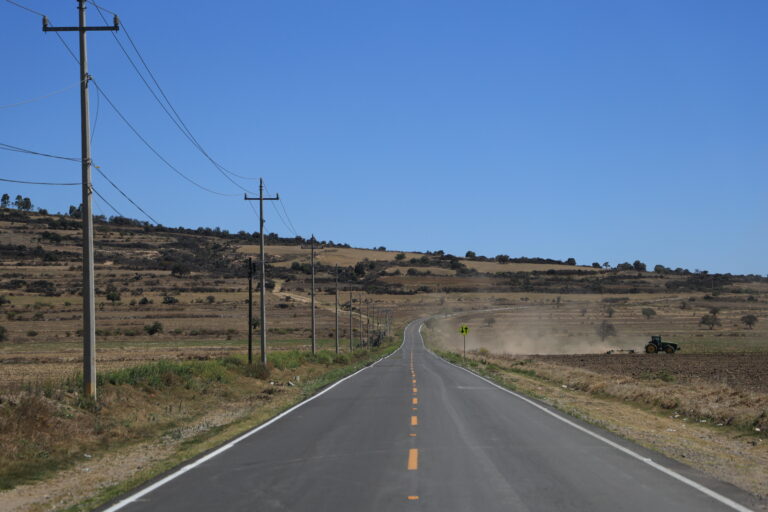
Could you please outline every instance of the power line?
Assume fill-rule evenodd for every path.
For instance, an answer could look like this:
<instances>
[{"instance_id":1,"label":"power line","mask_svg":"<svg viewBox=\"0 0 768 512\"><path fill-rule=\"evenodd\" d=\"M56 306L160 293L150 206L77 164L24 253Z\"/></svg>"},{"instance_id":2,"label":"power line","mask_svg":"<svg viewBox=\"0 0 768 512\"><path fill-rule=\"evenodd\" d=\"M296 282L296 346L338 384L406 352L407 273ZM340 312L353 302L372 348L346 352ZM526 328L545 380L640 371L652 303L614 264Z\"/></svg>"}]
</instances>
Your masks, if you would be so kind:
<instances>
[{"instance_id":1,"label":"power line","mask_svg":"<svg viewBox=\"0 0 768 512\"><path fill-rule=\"evenodd\" d=\"M79 60L78 58L63 38L58 32L55 32L55 34L67 50L71 57L79 64ZM50 24L48 24L52 27L54 26Z\"/></svg>"},{"instance_id":2,"label":"power line","mask_svg":"<svg viewBox=\"0 0 768 512\"><path fill-rule=\"evenodd\" d=\"M76 186L81 184L79 183L71 183L49 182L40 182L17 180L2 178L0 178L0 181L13 183L26 184L37 185L60 186Z\"/></svg>"},{"instance_id":3,"label":"power line","mask_svg":"<svg viewBox=\"0 0 768 512\"><path fill-rule=\"evenodd\" d=\"M146 138L141 135L137 129L133 126L116 106L109 97L99 85L97 81L91 78L92 82L115 112L117 113L120 118L147 147L164 163L177 174L190 183L199 188L210 193L221 196L226 196L230 197L240 195L238 194L230 194L218 192L202 185L191 179L173 165L155 149L153 145L148 142Z\"/></svg>"},{"instance_id":4,"label":"power line","mask_svg":"<svg viewBox=\"0 0 768 512\"><path fill-rule=\"evenodd\" d=\"M92 144L95 133L99 117L100 109L101 97L100 93L98 89L96 89L96 93L97 100L95 117L93 122L93 126L91 131L90 140Z\"/></svg>"},{"instance_id":5,"label":"power line","mask_svg":"<svg viewBox=\"0 0 768 512\"><path fill-rule=\"evenodd\" d=\"M45 15L39 12L27 7L12 0L7 0L5 1L17 7L39 16L45 16Z\"/></svg>"},{"instance_id":6,"label":"power line","mask_svg":"<svg viewBox=\"0 0 768 512\"><path fill-rule=\"evenodd\" d=\"M3 150L39 156L76 162L81 162L81 158L68 157L39 152L3 143L0 143L0 150Z\"/></svg>"},{"instance_id":7,"label":"power line","mask_svg":"<svg viewBox=\"0 0 768 512\"><path fill-rule=\"evenodd\" d=\"M129 33L124 23L121 22L121 27L126 36L147 73L165 101L165 103L159 98L121 42L117 34L111 33L114 39L138 76L142 81L156 101L179 130L190 142L197 149L211 162L222 175L232 183L243 191L250 192L232 179L227 174L243 179L250 180L254 180L259 178L250 178L235 173L227 169L211 157L199 142L188 127L170 101L141 54ZM107 23L106 19L101 11L112 12L102 8L92 0L88 2L95 6L101 18Z\"/></svg>"},{"instance_id":8,"label":"power line","mask_svg":"<svg viewBox=\"0 0 768 512\"><path fill-rule=\"evenodd\" d=\"M287 225L283 217L277 209L277 208L274 204L273 207L278 215L286 226L295 236L299 236L299 235L292 222L285 207L284 200L280 198L279 202L285 216L285 219L287 219ZM268 194L269 193L268 186L267 188L265 184Z\"/></svg>"},{"instance_id":9,"label":"power line","mask_svg":"<svg viewBox=\"0 0 768 512\"><path fill-rule=\"evenodd\" d=\"M126 199L134 206L153 222L158 225L161 224L135 202L124 192L103 172L99 166L93 164L93 166L102 177L108 182Z\"/></svg>"},{"instance_id":10,"label":"power line","mask_svg":"<svg viewBox=\"0 0 768 512\"><path fill-rule=\"evenodd\" d=\"M79 81L64 88L41 96L15 103L11 104L4 105L0 105L0 109L10 108L27 104L42 100L61 93L69 90L80 84Z\"/></svg>"},{"instance_id":11,"label":"power line","mask_svg":"<svg viewBox=\"0 0 768 512\"><path fill-rule=\"evenodd\" d=\"M126 217L118 210L105 198L93 187L92 188L93 192L103 201L114 211L121 217Z\"/></svg>"}]
</instances>

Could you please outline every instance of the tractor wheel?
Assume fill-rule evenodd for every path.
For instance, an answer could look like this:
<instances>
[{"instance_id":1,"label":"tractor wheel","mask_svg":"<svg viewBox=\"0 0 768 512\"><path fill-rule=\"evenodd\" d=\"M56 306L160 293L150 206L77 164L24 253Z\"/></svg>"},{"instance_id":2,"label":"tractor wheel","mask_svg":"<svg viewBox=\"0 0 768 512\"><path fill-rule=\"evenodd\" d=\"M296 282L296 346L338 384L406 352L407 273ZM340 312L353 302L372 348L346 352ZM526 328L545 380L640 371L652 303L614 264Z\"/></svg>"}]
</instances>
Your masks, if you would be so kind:
<instances>
[{"instance_id":1,"label":"tractor wheel","mask_svg":"<svg viewBox=\"0 0 768 512\"><path fill-rule=\"evenodd\" d=\"M650 354L658 352L657 351L657 347L653 344L647 344L645 348L646 353Z\"/></svg>"},{"instance_id":2,"label":"tractor wheel","mask_svg":"<svg viewBox=\"0 0 768 512\"><path fill-rule=\"evenodd\" d=\"M675 351L674 347L668 345L664 347L664 351L668 354L674 354L675 352Z\"/></svg>"}]
</instances>

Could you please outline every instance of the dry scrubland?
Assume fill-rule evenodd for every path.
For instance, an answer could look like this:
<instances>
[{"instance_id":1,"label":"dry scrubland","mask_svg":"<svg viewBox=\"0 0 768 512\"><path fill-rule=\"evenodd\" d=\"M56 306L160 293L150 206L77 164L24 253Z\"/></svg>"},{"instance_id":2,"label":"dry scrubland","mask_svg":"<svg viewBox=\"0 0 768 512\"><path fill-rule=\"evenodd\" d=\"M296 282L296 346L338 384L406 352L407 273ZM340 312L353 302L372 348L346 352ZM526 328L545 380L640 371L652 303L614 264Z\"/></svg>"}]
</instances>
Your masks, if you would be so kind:
<instances>
[{"instance_id":1,"label":"dry scrubland","mask_svg":"<svg viewBox=\"0 0 768 512\"><path fill-rule=\"evenodd\" d=\"M80 232L78 219L0 210L0 411L0 483L11 490L0 492L0 504L13 503L18 510L43 509L81 501L86 467L118 467L115 457L138 463L94 484L107 495L120 489L120 482L136 482L247 425L255 424L329 380L382 353L360 345L360 312L368 333L368 308L362 299L393 312L391 342L409 320L430 315L459 315L431 322L430 339L453 351L460 347L458 323L470 324L469 349L494 352L493 365L534 373L535 386L562 381L595 394L628 398L604 384L620 377L649 394L637 393L631 401L671 411L686 411L684 402L701 395L701 382L718 389L709 401L720 400L717 410L691 409L687 414L721 419L746 431L764 392L766 347L768 280L755 276L715 276L685 272L600 269L544 259L460 258L439 251L428 254L351 248L325 241L317 245L318 333L322 349L334 348L334 274L338 264L342 286L341 359L328 352L319 359L304 358L309 345L310 305L309 249L306 240L267 238L267 308L271 359L280 366L258 372L243 365L247 323L246 257L257 255L258 238L248 233L231 234L220 230L156 228L122 218L96 224L97 360L102 392L96 404L81 399L77 377L81 364ZM683 352L674 356L599 356L609 348L640 348L650 334L660 334L683 345ZM355 352L348 351L349 306L354 308ZM604 321L613 325L617 334L600 341L595 328ZM677 403L657 401L665 385L674 385ZM698 323L714 307L719 324L710 329ZM729 422L726 413L740 399L744 411ZM740 319L751 313L759 319L751 330ZM655 313L646 319L642 311L650 307Z\"/></svg>"}]
</instances>

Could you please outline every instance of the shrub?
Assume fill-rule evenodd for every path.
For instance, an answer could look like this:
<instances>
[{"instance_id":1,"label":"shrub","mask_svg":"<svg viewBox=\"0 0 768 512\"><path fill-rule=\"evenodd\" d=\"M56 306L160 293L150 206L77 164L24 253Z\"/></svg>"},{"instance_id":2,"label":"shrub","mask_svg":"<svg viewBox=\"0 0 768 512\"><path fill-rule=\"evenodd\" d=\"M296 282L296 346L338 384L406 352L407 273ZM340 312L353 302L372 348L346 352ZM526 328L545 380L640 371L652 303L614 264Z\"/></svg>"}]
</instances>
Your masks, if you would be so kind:
<instances>
[{"instance_id":1,"label":"shrub","mask_svg":"<svg viewBox=\"0 0 768 512\"><path fill-rule=\"evenodd\" d=\"M162 325L158 320L150 325L145 325L144 328L145 332L151 336L157 333L159 333L163 332L163 327Z\"/></svg>"},{"instance_id":2,"label":"shrub","mask_svg":"<svg viewBox=\"0 0 768 512\"><path fill-rule=\"evenodd\" d=\"M7 304L9 304L12 302L4 295L0 295L0 306Z\"/></svg>"},{"instance_id":3,"label":"shrub","mask_svg":"<svg viewBox=\"0 0 768 512\"><path fill-rule=\"evenodd\" d=\"M38 332L34 330L30 330L25 334L29 337L34 337L38 335Z\"/></svg>"},{"instance_id":4,"label":"shrub","mask_svg":"<svg viewBox=\"0 0 768 512\"><path fill-rule=\"evenodd\" d=\"M145 297L143 297L139 300L138 304L141 305L147 305L152 303L152 301Z\"/></svg>"},{"instance_id":5,"label":"shrub","mask_svg":"<svg viewBox=\"0 0 768 512\"><path fill-rule=\"evenodd\" d=\"M395 258L397 261L401 261L405 259L406 257L407 256L403 253L399 253L397 254L396 254Z\"/></svg>"},{"instance_id":6,"label":"shrub","mask_svg":"<svg viewBox=\"0 0 768 512\"><path fill-rule=\"evenodd\" d=\"M315 362L320 364L329 365L333 363L333 358L332 354L327 351L321 351L316 354L314 358Z\"/></svg>"},{"instance_id":7,"label":"shrub","mask_svg":"<svg viewBox=\"0 0 768 512\"><path fill-rule=\"evenodd\" d=\"M162 303L165 304L175 304L179 302L177 298L169 295L168 295L164 297Z\"/></svg>"},{"instance_id":8,"label":"shrub","mask_svg":"<svg viewBox=\"0 0 768 512\"><path fill-rule=\"evenodd\" d=\"M643 308L641 312L642 314L646 319L647 320L656 315L656 311L654 309L650 308Z\"/></svg>"},{"instance_id":9,"label":"shrub","mask_svg":"<svg viewBox=\"0 0 768 512\"><path fill-rule=\"evenodd\" d=\"M265 365L260 362L244 366L244 372L245 376L261 380L265 380L269 378L273 367L272 363L269 362Z\"/></svg>"},{"instance_id":10,"label":"shrub","mask_svg":"<svg viewBox=\"0 0 768 512\"><path fill-rule=\"evenodd\" d=\"M343 364L345 365L350 363L351 361L349 355L344 353L339 353L341 354L336 354L333 360L334 363L339 364Z\"/></svg>"},{"instance_id":11,"label":"shrub","mask_svg":"<svg viewBox=\"0 0 768 512\"><path fill-rule=\"evenodd\" d=\"M211 295L210 295L205 298L206 303L211 304L215 303L215 296Z\"/></svg>"},{"instance_id":12,"label":"shrub","mask_svg":"<svg viewBox=\"0 0 768 512\"><path fill-rule=\"evenodd\" d=\"M0 326L0 342L5 341L8 339L7 330L4 326Z\"/></svg>"},{"instance_id":13,"label":"shrub","mask_svg":"<svg viewBox=\"0 0 768 512\"><path fill-rule=\"evenodd\" d=\"M172 276L181 278L190 274L190 269L186 266L182 264L178 263L172 267L171 272Z\"/></svg>"},{"instance_id":14,"label":"shrub","mask_svg":"<svg viewBox=\"0 0 768 512\"><path fill-rule=\"evenodd\" d=\"M713 330L715 326L720 326L721 324L720 320L714 315L710 314L705 314L700 320L699 325L703 325L708 326L710 330Z\"/></svg>"},{"instance_id":15,"label":"shrub","mask_svg":"<svg viewBox=\"0 0 768 512\"><path fill-rule=\"evenodd\" d=\"M749 329L752 329L754 325L758 322L758 318L754 315L753 314L749 314L741 317L741 322L745 324Z\"/></svg>"}]
</instances>

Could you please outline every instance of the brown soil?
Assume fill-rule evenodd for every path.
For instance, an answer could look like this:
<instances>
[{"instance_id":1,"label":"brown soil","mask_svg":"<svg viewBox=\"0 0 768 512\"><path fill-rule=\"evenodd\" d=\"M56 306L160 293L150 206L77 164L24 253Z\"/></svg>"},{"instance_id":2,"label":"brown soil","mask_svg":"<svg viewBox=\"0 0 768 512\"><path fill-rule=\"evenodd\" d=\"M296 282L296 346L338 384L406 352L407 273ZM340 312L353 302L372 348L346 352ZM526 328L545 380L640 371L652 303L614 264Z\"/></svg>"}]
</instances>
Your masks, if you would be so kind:
<instances>
[{"instance_id":1,"label":"brown soil","mask_svg":"<svg viewBox=\"0 0 768 512\"><path fill-rule=\"evenodd\" d=\"M532 358L538 361L579 368L602 374L612 374L641 379L656 378L684 383L704 381L716 384L724 384L736 389L745 391L768 392L768 353L753 353L751 354L676 354L671 356L664 354L655 355L637 354L614 354L558 355L536 356Z\"/></svg>"}]
</instances>

